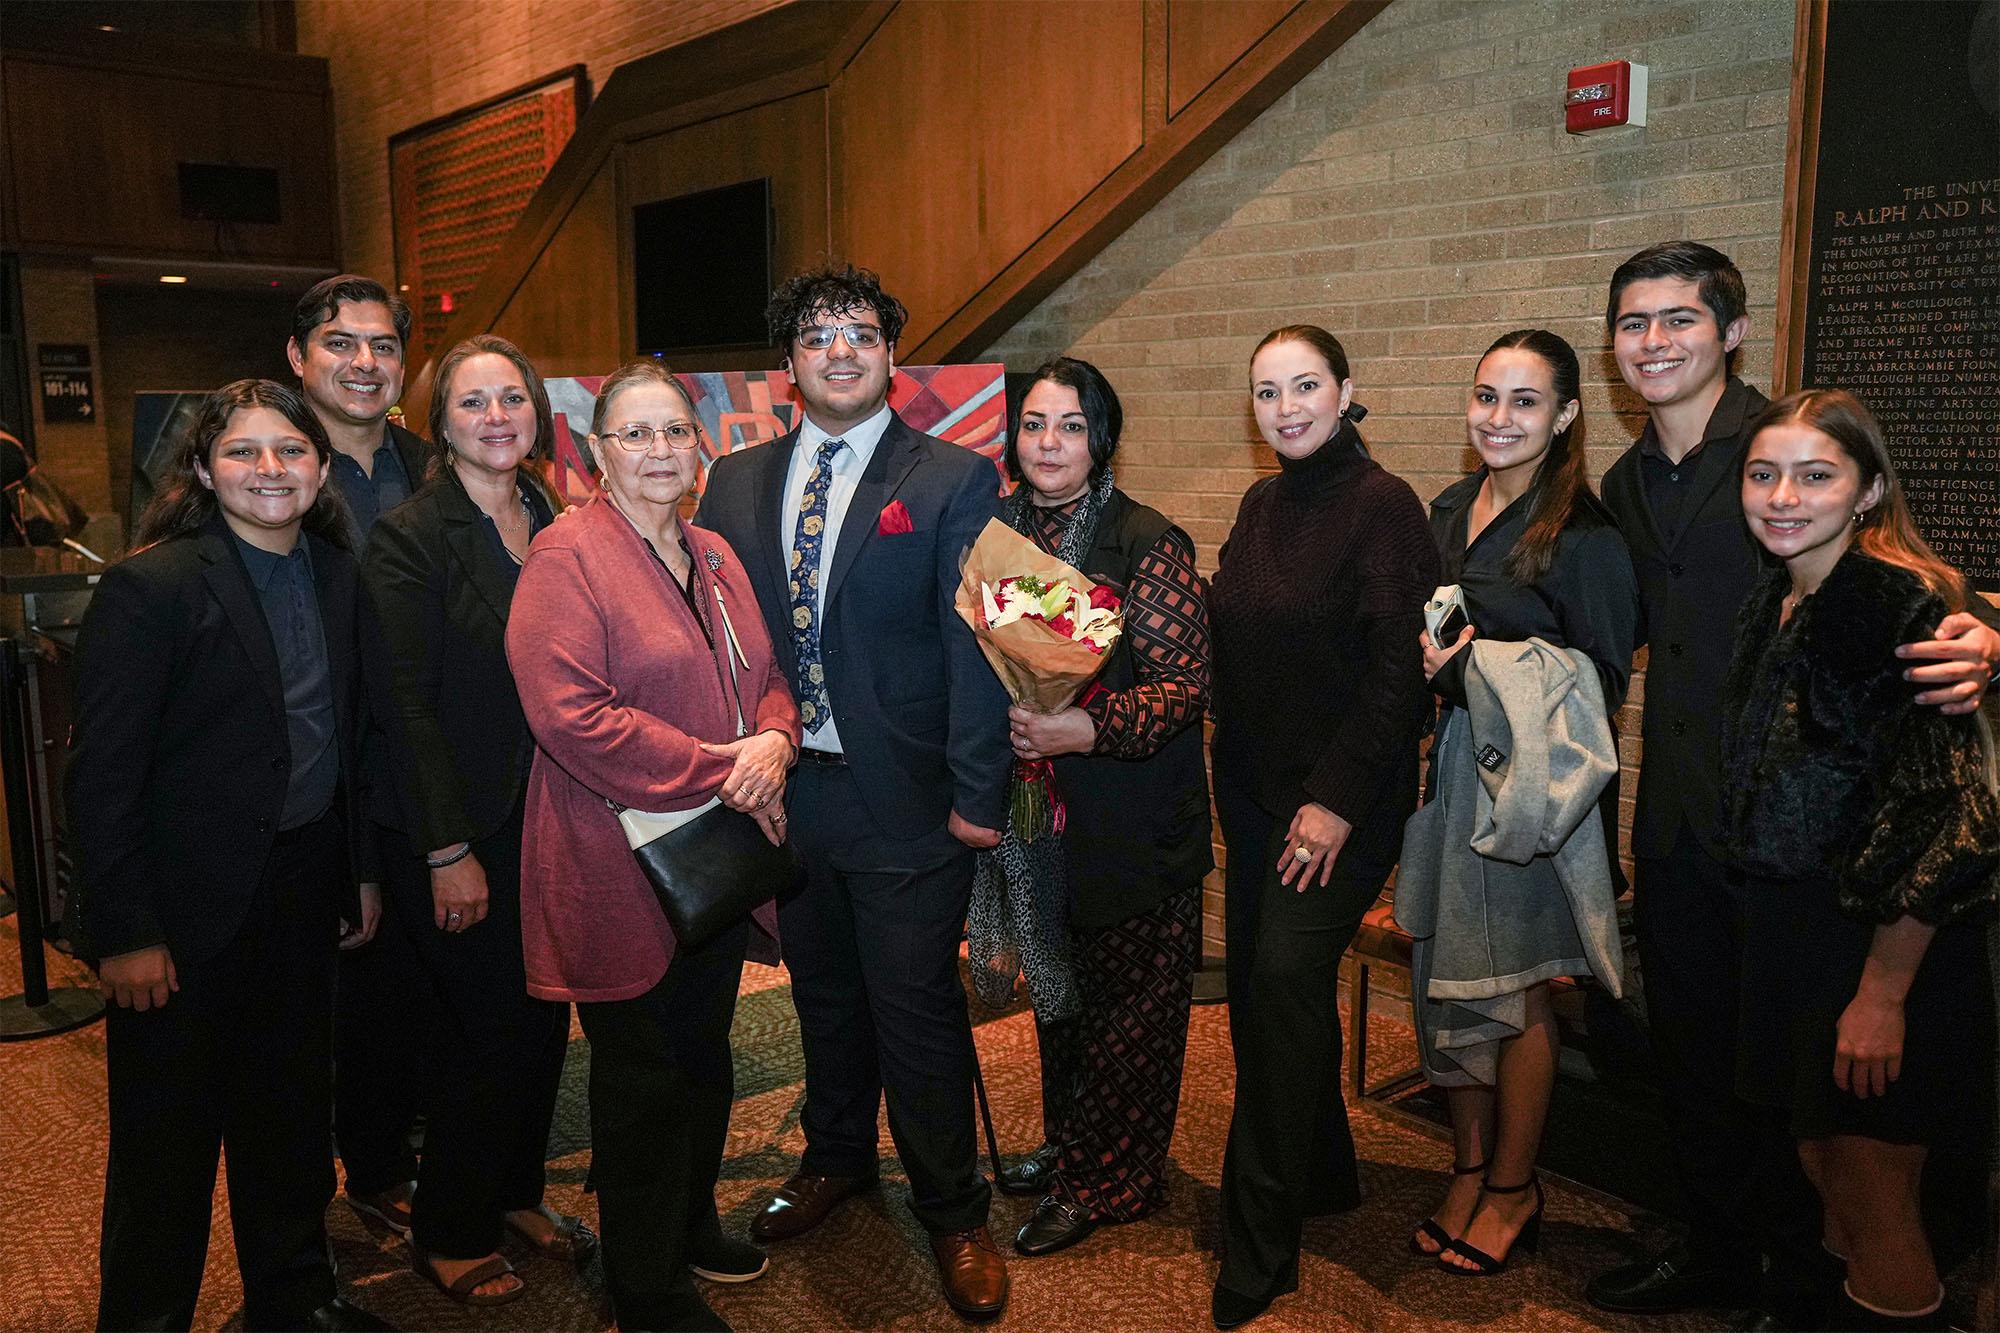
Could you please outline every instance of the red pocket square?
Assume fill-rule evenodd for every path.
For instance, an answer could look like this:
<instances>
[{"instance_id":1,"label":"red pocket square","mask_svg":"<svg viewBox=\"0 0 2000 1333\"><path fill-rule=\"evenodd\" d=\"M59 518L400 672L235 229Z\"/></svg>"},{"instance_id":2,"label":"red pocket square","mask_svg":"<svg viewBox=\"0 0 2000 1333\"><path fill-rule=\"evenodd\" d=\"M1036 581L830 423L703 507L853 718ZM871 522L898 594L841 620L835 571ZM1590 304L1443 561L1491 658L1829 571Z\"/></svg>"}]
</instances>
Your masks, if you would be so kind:
<instances>
[{"instance_id":1,"label":"red pocket square","mask_svg":"<svg viewBox=\"0 0 2000 1333\"><path fill-rule=\"evenodd\" d=\"M914 529L910 513L902 500L893 500L881 510L878 521L878 534L886 536L891 536L911 533Z\"/></svg>"}]
</instances>

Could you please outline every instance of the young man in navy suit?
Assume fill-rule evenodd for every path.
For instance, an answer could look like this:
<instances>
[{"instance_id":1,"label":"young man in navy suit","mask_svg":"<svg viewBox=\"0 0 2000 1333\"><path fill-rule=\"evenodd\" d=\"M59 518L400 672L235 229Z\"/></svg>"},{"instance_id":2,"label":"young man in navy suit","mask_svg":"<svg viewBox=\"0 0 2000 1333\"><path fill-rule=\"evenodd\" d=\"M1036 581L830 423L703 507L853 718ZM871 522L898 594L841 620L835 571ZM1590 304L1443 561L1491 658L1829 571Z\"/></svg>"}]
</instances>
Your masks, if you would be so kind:
<instances>
[{"instance_id":1,"label":"young man in navy suit","mask_svg":"<svg viewBox=\"0 0 2000 1333\"><path fill-rule=\"evenodd\" d=\"M1627 538L1639 584L1649 654L1643 727L1644 758L1631 837L1636 869L1635 922L1652 1036L1669 1107L1672 1151L1691 1217L1688 1238L1667 1252L1596 1276L1586 1294L1600 1308L1630 1314L1668 1313L1692 1308L1751 1309L1738 1328L1817 1328L1833 1274L1821 1245L1819 1208L1784 1124L1735 1096L1738 916L1719 840L1722 771L1717 700L1733 654L1737 611L1764 568L1765 554L1750 532L1741 505L1741 475L1750 426L1767 399L1730 371L1747 326L1745 282L1729 257L1696 241L1653 245L1626 260L1613 274L1606 313L1620 375L1649 411L1643 435L1606 473L1601 492ZM1977 705L2000 653L2000 636L1969 614L1947 616L1930 641L1901 647L1921 702L1964 713Z\"/></svg>"},{"instance_id":2,"label":"young man in navy suit","mask_svg":"<svg viewBox=\"0 0 2000 1333\"><path fill-rule=\"evenodd\" d=\"M877 1177L877 1104L886 1093L890 1130L910 1181L912 1209L930 1233L948 1302L963 1315L995 1316L1006 1302L1007 1270L986 1229L991 1192L975 1162L973 1041L956 959L971 888L972 850L997 844L1011 766L1004 691L953 608L961 555L997 511L998 474L986 458L911 429L887 405L895 345L907 313L870 272L846 266L799 274L773 293L766 319L805 409L798 427L779 441L716 460L696 522L723 533L746 563L779 656L801 706L805 740L789 790L790 831L808 869L806 888L778 909L806 1057L805 1152L800 1168L753 1221L755 1236L775 1241L801 1235Z\"/></svg>"}]
</instances>

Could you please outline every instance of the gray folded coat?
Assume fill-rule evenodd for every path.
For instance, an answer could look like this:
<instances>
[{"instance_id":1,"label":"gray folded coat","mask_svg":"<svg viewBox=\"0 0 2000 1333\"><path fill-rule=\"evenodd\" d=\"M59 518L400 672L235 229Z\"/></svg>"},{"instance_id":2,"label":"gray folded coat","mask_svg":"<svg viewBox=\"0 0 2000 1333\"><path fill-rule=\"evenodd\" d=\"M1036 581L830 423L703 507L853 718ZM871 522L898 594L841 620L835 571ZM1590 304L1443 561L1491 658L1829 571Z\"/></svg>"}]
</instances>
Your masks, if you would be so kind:
<instances>
[{"instance_id":1,"label":"gray folded coat","mask_svg":"<svg viewBox=\"0 0 2000 1333\"><path fill-rule=\"evenodd\" d=\"M1588 657L1536 638L1520 644L1473 639L1465 674L1467 708L1451 710L1432 754L1435 796L1407 822L1394 903L1395 922L1415 939L1411 994L1425 1073L1438 1086L1492 1084L1496 1077L1498 1041L1523 1031L1527 988L1556 977L1592 977L1614 997L1622 994L1622 952L1609 855L1597 809L1598 795L1619 769L1598 673Z\"/></svg>"}]
</instances>

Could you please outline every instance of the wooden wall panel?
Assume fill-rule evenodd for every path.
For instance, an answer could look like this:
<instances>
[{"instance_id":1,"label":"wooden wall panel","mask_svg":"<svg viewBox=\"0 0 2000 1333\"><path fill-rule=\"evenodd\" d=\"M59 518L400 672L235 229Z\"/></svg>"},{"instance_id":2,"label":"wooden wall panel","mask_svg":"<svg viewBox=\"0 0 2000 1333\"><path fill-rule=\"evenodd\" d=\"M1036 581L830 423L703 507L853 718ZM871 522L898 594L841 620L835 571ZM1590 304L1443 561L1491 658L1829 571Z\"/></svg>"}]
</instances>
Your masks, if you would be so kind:
<instances>
[{"instance_id":1,"label":"wooden wall panel","mask_svg":"<svg viewBox=\"0 0 2000 1333\"><path fill-rule=\"evenodd\" d=\"M282 87L100 67L12 53L6 59L6 164L16 208L15 243L28 247L216 259L248 259L331 265L338 262L337 211L330 163L330 119L323 85ZM273 225L233 224L226 229L181 217L177 165L181 161L278 168L282 222Z\"/></svg>"},{"instance_id":2,"label":"wooden wall panel","mask_svg":"<svg viewBox=\"0 0 2000 1333\"><path fill-rule=\"evenodd\" d=\"M827 113L825 92L818 89L624 144L619 154L620 196L617 212L620 240L617 296L619 312L618 344L627 354L636 346L630 268L630 219L633 206L767 176L772 179L772 202L777 228L773 257L774 281L823 259L828 251ZM722 354L714 368L741 368L753 357L738 352ZM677 368L708 369L707 358L690 355L675 358Z\"/></svg>"},{"instance_id":3,"label":"wooden wall panel","mask_svg":"<svg viewBox=\"0 0 2000 1333\"><path fill-rule=\"evenodd\" d=\"M1251 49L1297 5L1299 0L1167 0L1167 115L1177 115L1231 65Z\"/></svg>"},{"instance_id":4,"label":"wooden wall panel","mask_svg":"<svg viewBox=\"0 0 2000 1333\"><path fill-rule=\"evenodd\" d=\"M969 2L949 4L902 4L872 36L834 82L830 95L834 234L841 254L877 269L913 312L903 343L912 348L1089 194L1142 144L1143 32L1138 0L1075 5Z\"/></svg>"},{"instance_id":5,"label":"wooden wall panel","mask_svg":"<svg viewBox=\"0 0 2000 1333\"><path fill-rule=\"evenodd\" d=\"M606 170L591 182L491 328L528 352L544 375L585 375L606 373L621 356L626 341L620 337L619 305L612 287L619 265L615 176Z\"/></svg>"},{"instance_id":6,"label":"wooden wall panel","mask_svg":"<svg viewBox=\"0 0 2000 1333\"><path fill-rule=\"evenodd\" d=\"M766 175L776 181L777 271L785 274L829 256L874 266L914 313L898 352L913 364L949 363L977 351L1081 266L1390 2L1386 0L1106 0L1075 6L1036 0L822 0L783 6L714 34L622 66L609 80L476 290L453 319L454 338L497 325L533 331L552 370L600 371L633 350L629 221L631 205ZM1181 115L1167 118L1170 10L1187 101ZM611 262L603 260L603 213L595 202L604 176L617 180ZM675 357L687 369L725 369L746 364L742 351ZM573 227L592 233L543 268L543 252L568 246ZM421 396L429 367L413 375L411 394Z\"/></svg>"}]
</instances>

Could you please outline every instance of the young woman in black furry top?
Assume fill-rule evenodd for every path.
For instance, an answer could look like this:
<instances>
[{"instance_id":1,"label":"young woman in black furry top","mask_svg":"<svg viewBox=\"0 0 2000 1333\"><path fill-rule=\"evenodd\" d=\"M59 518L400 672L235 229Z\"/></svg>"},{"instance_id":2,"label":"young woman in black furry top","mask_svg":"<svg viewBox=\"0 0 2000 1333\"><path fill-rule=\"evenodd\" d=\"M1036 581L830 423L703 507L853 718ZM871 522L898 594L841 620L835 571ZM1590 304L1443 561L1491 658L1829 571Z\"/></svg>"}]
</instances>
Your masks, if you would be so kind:
<instances>
[{"instance_id":1,"label":"young woman in black furry top","mask_svg":"<svg viewBox=\"0 0 2000 1333\"><path fill-rule=\"evenodd\" d=\"M1854 1328L1944 1328L1941 1286L1921 1221L1918 1184L1928 1147L1946 1130L1981 1114L1993 1044L1992 998L1978 919L1989 910L2000 852L2000 818L1972 721L1920 707L1890 653L1966 603L1962 581L1917 535L1875 419L1855 398L1838 390L1808 390L1771 404L1753 425L1742 478L1743 510L1756 538L1784 563L1746 601L1724 704L1726 837L1747 882L1738 1094L1788 1111L1805 1168L1825 1204L1827 1248L1847 1259L1847 1281L1831 1326Z\"/></svg>"}]
</instances>

